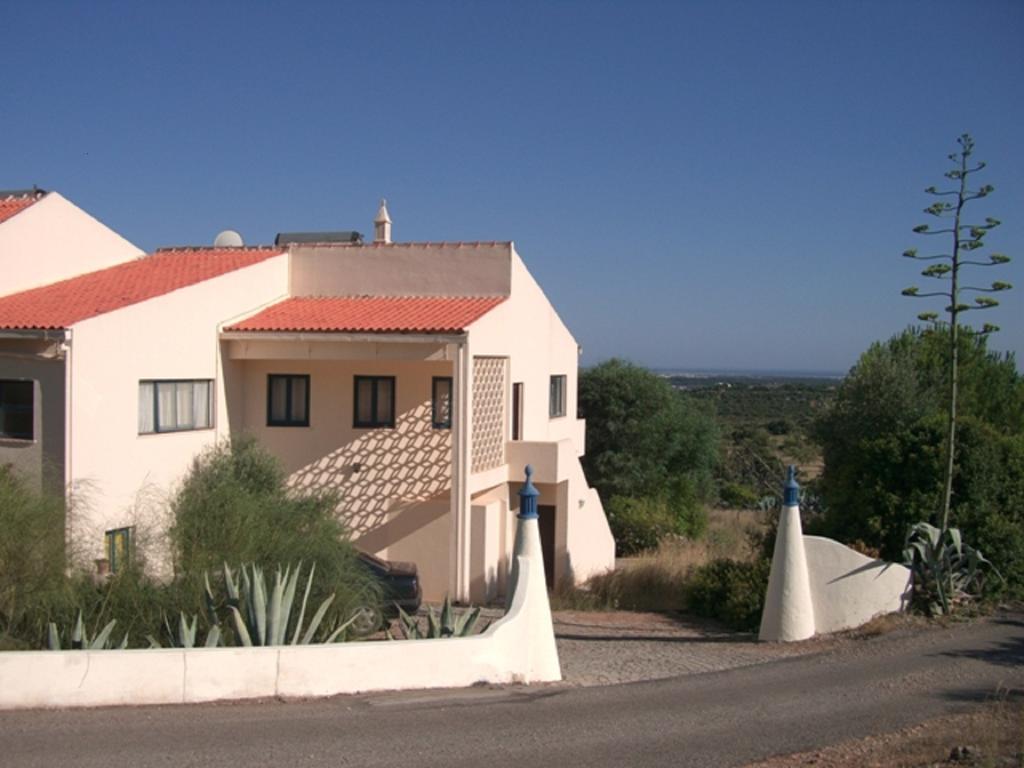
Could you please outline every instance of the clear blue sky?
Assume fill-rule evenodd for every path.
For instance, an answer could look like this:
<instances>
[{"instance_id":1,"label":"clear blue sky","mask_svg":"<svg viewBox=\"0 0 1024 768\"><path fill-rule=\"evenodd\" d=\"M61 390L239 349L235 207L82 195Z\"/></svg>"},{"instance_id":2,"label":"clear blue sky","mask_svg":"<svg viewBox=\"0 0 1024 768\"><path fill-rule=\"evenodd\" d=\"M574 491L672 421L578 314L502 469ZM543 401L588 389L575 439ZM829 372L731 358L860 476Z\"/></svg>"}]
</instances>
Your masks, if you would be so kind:
<instances>
[{"instance_id":1,"label":"clear blue sky","mask_svg":"<svg viewBox=\"0 0 1024 768\"><path fill-rule=\"evenodd\" d=\"M993 249L1015 257L1013 264L978 275L1018 285L986 319L1004 327L991 346L1024 354L1024 2L590 2L196 3L6 2L0 28L6 71L0 98L0 187L42 186L62 193L147 250L166 244L209 243L220 229L236 228L251 242L269 242L277 231L354 228L369 233L379 197L389 198L396 240L512 240L580 342L587 364L618 354L653 367L846 370L871 341L889 337L931 306L899 296L918 271L900 252L924 239L910 233L929 201L922 189L940 183L957 135L970 130L997 192L975 210L1006 222L988 238Z\"/></svg>"}]
</instances>

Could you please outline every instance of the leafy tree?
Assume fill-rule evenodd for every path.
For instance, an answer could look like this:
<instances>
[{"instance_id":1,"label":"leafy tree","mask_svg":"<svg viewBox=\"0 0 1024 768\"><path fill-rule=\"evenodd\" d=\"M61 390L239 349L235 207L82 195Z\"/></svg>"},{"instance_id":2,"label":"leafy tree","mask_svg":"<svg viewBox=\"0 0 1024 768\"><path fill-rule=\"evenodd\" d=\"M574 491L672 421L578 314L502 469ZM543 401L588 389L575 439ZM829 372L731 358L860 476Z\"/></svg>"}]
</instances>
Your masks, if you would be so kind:
<instances>
[{"instance_id":1,"label":"leafy tree","mask_svg":"<svg viewBox=\"0 0 1024 768\"><path fill-rule=\"evenodd\" d=\"M945 332L934 329L907 329L885 343L874 343L862 356L837 390L833 403L815 424L815 435L823 448L825 467L820 486L827 507L821 532L845 541L860 541L880 548L883 558L900 559L907 529L916 521L928 518L935 509L935 489L941 487L946 467L942 447L947 415L944 383L950 362ZM992 560L1008 580L1024 586L1024 563L1015 571L1012 563L1024 560L1024 537L998 538L994 532L1024 526L1024 379L1018 373L1012 356L988 352L984 335L958 336L960 379L958 461L953 480L953 514L962 532Z\"/></svg>"},{"instance_id":2,"label":"leafy tree","mask_svg":"<svg viewBox=\"0 0 1024 768\"><path fill-rule=\"evenodd\" d=\"M916 249L908 249L902 255L917 260L934 262L922 271L922 276L948 282L948 288L922 293L916 285L904 289L903 295L914 297L941 297L949 302L944 311L948 317L949 359L948 427L945 454L945 476L940 530L943 535L948 527L954 478L958 405L959 353L958 338L962 330L970 332L969 328L961 329L959 317L966 312L997 307L999 302L987 295L975 295L973 304L961 303L963 293L986 294L999 292L1012 288L1009 283L994 281L987 287L962 285L960 272L965 267L993 266L1007 263L1010 259L1002 254L991 254L986 261L971 259L970 254L984 246L983 238L1001 222L988 216L982 224L964 222L964 210L966 203L986 197L995 190L990 184L971 189L968 178L986 167L984 162L972 163L974 141L967 133L957 138L960 150L948 156L955 167L944 175L954 183L954 189L940 190L933 186L926 189L926 193L939 198L950 198L955 201L938 200L924 209L925 213L949 221L948 226L933 230L927 223L914 227L914 233L947 236L951 239L951 252L919 255ZM927 312L918 316L922 321L938 325L940 320L939 313ZM986 335L998 330L996 326L985 323L979 334Z\"/></svg>"},{"instance_id":3,"label":"leafy tree","mask_svg":"<svg viewBox=\"0 0 1024 768\"><path fill-rule=\"evenodd\" d=\"M704 529L699 507L713 492L712 473L718 458L718 435L716 423L698 404L675 391L666 379L638 366L614 358L581 373L579 395L580 416L587 419L587 450L582 462L589 481L609 504L609 519L622 553L627 542L649 541L637 532L638 526L649 526L654 537L664 535L666 507L675 521L675 534L696 535Z\"/></svg>"}]
</instances>

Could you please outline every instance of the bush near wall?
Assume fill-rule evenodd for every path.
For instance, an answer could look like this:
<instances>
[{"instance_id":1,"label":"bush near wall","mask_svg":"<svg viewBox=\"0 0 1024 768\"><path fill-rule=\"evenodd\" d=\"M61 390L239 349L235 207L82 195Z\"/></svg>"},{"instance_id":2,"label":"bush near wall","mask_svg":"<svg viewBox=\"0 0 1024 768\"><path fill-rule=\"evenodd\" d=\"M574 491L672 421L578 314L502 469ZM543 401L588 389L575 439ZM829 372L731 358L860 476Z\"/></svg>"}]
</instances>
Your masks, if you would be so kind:
<instances>
[{"instance_id":1,"label":"bush near wall","mask_svg":"<svg viewBox=\"0 0 1024 768\"><path fill-rule=\"evenodd\" d=\"M357 607L379 607L381 596L379 585L359 563L345 527L338 516L339 497L325 492L297 492L288 488L285 473L275 458L248 437L218 444L196 458L171 504L173 523L169 532L177 577L189 583L193 613L203 611L202 579L205 573L220 574L225 562L234 567L250 562L269 570L279 565L302 563L305 569L315 565L316 575L310 600L315 606L332 593L336 594L325 629L342 621Z\"/></svg>"},{"instance_id":2,"label":"bush near wall","mask_svg":"<svg viewBox=\"0 0 1024 768\"><path fill-rule=\"evenodd\" d=\"M759 627L769 576L771 561L764 557L749 562L727 559L719 559L698 568L692 574L689 587L689 609L699 615L720 620L728 626L741 631L756 631Z\"/></svg>"},{"instance_id":3,"label":"bush near wall","mask_svg":"<svg viewBox=\"0 0 1024 768\"><path fill-rule=\"evenodd\" d=\"M0 648L31 649L44 648L47 624L52 621L62 628L72 627L80 610L90 635L113 619L117 622L113 635L119 641L128 632L130 647L147 647L146 635L167 639L167 620L175 624L180 611L201 617L203 635L208 629L204 576L209 573L216 592L224 564L255 563L271 570L278 565L302 563L305 574L315 563L316 573L310 603L317 606L327 595L336 594L322 628L326 635L358 607L380 607L380 585L359 563L343 524L337 519L337 498L325 495L305 495L291 492L278 462L250 439L221 444L197 457L170 505L173 521L169 534L175 576L168 582L155 581L146 571L145 552L140 552L108 579L97 582L90 568L77 565L64 548L64 500L40 491L10 470L0 469L0 625Z\"/></svg>"},{"instance_id":4,"label":"bush near wall","mask_svg":"<svg viewBox=\"0 0 1024 768\"><path fill-rule=\"evenodd\" d=\"M0 648L21 647L24 637L37 629L39 607L59 599L65 587L64 567L65 559L64 525L65 515L63 500L55 495L41 492L9 468L0 466Z\"/></svg>"}]
</instances>

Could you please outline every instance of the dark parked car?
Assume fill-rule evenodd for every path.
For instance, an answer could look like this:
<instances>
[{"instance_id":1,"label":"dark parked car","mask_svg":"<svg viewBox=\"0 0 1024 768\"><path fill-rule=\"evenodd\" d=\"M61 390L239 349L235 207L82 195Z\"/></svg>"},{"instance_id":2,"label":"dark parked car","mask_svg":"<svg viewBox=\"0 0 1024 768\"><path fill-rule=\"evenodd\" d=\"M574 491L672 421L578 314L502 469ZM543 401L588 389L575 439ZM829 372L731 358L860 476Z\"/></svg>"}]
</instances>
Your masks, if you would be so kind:
<instances>
[{"instance_id":1,"label":"dark parked car","mask_svg":"<svg viewBox=\"0 0 1024 768\"><path fill-rule=\"evenodd\" d=\"M367 553L359 551L358 558L363 567L379 581L382 587L383 597L379 610L369 607L359 609L360 615L352 625L353 629L358 636L378 631L385 621L399 617L399 608L408 614L413 615L418 611L423 597L416 564L404 562L391 562Z\"/></svg>"}]
</instances>

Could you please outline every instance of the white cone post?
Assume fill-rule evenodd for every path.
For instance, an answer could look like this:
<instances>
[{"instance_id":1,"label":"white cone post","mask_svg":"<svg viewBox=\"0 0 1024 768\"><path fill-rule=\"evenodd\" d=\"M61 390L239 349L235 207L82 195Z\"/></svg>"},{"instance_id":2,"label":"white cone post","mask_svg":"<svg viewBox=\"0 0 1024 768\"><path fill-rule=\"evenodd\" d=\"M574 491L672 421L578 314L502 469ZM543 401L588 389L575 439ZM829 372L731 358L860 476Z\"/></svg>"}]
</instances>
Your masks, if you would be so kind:
<instances>
[{"instance_id":1,"label":"white cone post","mask_svg":"<svg viewBox=\"0 0 1024 768\"><path fill-rule=\"evenodd\" d=\"M787 642L806 639L815 635L815 620L808 567L800 518L798 495L800 491L795 479L795 467L791 465L788 469L787 479L784 491L784 501L779 523L759 635L760 641Z\"/></svg>"},{"instance_id":2,"label":"white cone post","mask_svg":"<svg viewBox=\"0 0 1024 768\"><path fill-rule=\"evenodd\" d=\"M528 681L552 681L562 679L546 583L538 519L538 498L540 494L532 482L533 468L528 465L525 469L525 485L519 490L520 508L517 517L517 528L507 592L507 611L526 610L529 624L529 638L526 649L527 655Z\"/></svg>"},{"instance_id":3,"label":"white cone post","mask_svg":"<svg viewBox=\"0 0 1024 768\"><path fill-rule=\"evenodd\" d=\"M519 556L531 557L533 561L541 563L541 575L543 580L543 556L538 524L538 502L539 492L532 483L533 468L529 464L525 468L525 483L518 493L520 501L510 574L507 592L506 610L510 606L519 582Z\"/></svg>"}]
</instances>

